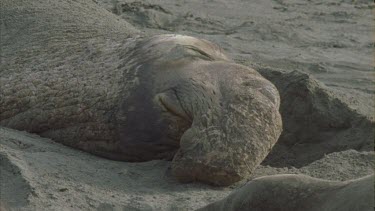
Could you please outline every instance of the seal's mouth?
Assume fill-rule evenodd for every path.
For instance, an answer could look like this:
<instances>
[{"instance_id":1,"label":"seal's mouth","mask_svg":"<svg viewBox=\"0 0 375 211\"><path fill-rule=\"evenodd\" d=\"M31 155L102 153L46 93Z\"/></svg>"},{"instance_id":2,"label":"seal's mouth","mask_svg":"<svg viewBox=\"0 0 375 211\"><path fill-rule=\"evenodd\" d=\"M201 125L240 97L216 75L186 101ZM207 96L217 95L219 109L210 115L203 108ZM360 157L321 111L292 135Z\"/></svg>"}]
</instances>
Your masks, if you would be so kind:
<instances>
[{"instance_id":1,"label":"seal's mouth","mask_svg":"<svg viewBox=\"0 0 375 211\"><path fill-rule=\"evenodd\" d=\"M180 100L175 90L170 89L165 92L160 93L156 95L154 99L156 104L157 104L161 110L162 115L165 119L168 126L168 130L165 135L170 139L175 141L179 145L182 136L191 126L193 121L191 116L184 109Z\"/></svg>"},{"instance_id":2,"label":"seal's mouth","mask_svg":"<svg viewBox=\"0 0 375 211\"><path fill-rule=\"evenodd\" d=\"M170 90L169 93L165 92L156 95L156 101L163 110L164 111L174 116L182 119L186 121L190 124L192 123L192 118L189 114L183 107L179 98L175 90Z\"/></svg>"}]
</instances>

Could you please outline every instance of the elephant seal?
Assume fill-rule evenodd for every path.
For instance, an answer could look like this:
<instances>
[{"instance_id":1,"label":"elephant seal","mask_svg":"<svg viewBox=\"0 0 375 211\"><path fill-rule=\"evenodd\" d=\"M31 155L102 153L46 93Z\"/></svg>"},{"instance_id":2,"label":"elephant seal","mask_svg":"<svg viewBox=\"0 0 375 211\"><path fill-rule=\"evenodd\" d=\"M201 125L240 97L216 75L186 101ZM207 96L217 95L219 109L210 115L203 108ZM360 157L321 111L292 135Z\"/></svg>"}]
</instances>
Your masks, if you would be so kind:
<instances>
[{"instance_id":1,"label":"elephant seal","mask_svg":"<svg viewBox=\"0 0 375 211\"><path fill-rule=\"evenodd\" d=\"M0 76L0 125L39 134L69 146L110 159L128 161L146 161L156 159L172 160L172 172L181 181L199 181L219 185L228 185L250 175L253 169L263 160L277 140L281 132L281 118L278 110L280 101L277 89L253 69L233 63L218 46L206 40L180 35L161 35L146 37L129 24L89 0L75 1L71 0L63 1L36 0L31 2L23 0L5 0L2 4L2 62Z\"/></svg>"},{"instance_id":2,"label":"elephant seal","mask_svg":"<svg viewBox=\"0 0 375 211\"><path fill-rule=\"evenodd\" d=\"M369 175L358 179L341 182L324 180L311 177L304 175L298 175L287 174L283 175L278 175L266 176L254 179L240 189L234 191L228 197L197 210L202 211L234 211L241 210L264 211L287 211L291 210L296 211L334 211L338 210L343 211L372 211L374 207L374 175Z\"/></svg>"}]
</instances>

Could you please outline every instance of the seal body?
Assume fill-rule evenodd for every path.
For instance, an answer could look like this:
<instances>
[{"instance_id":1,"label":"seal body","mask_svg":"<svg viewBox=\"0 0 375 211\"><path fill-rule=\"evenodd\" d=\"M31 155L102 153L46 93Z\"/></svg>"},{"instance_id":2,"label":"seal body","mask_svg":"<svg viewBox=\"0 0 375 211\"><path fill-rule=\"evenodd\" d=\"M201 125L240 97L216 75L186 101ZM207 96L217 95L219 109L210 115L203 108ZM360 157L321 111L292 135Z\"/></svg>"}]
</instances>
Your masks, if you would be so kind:
<instances>
[{"instance_id":1,"label":"seal body","mask_svg":"<svg viewBox=\"0 0 375 211\"><path fill-rule=\"evenodd\" d=\"M4 16L2 18L4 28L1 43L3 57L0 74L0 125L39 134L69 146L111 159L129 161L145 161L155 159L163 159L172 160L172 172L181 181L201 181L218 185L228 185L250 175L252 170L263 160L277 140L281 132L281 118L278 110L280 101L277 89L253 69L233 63L218 46L206 40L180 35L159 35L151 37L140 35L134 27L101 8L90 0L76 1L58 1L36 0L31 3L21 0L12 1L6 0L3 5Z\"/></svg>"},{"instance_id":2,"label":"seal body","mask_svg":"<svg viewBox=\"0 0 375 211\"><path fill-rule=\"evenodd\" d=\"M346 211L359 210L368 211L373 210L374 204L374 193L373 189L374 179L374 175L369 175L358 179L341 182L324 180L311 177L304 175L278 175L266 176L254 179L241 188L232 192L229 196L219 201L210 204L198 210L201 211L224 211L247 210L263 211L290 210L301 211L305 210L310 211L320 211L318 210L333 211L339 210Z\"/></svg>"}]
</instances>

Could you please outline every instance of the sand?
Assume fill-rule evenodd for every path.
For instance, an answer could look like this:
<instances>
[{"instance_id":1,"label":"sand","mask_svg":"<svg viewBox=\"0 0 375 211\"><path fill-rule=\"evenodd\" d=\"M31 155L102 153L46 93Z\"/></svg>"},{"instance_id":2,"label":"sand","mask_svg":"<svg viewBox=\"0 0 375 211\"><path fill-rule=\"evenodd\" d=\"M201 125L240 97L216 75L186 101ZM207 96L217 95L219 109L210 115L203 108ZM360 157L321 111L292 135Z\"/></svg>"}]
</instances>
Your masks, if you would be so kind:
<instances>
[{"instance_id":1,"label":"sand","mask_svg":"<svg viewBox=\"0 0 375 211\"><path fill-rule=\"evenodd\" d=\"M225 197L252 179L260 176L289 173L303 174L322 179L343 181L362 177L374 173L373 137L374 133L374 80L374 2L367 0L324 1L320 0L303 1L287 0L242 1L208 0L202 1L164 0L129 1L105 0L94 0L101 6L129 22L146 34L178 33L207 39L222 46L234 61L253 67L276 85L282 96L281 112L286 126L285 131L275 148L249 179L228 187L221 188L197 183L181 184L170 175L170 161L154 161L139 163L120 162L103 159L62 145L37 135L0 127L0 198L5 207L15 210L195 210ZM307 97L300 100L293 101L298 94Z\"/></svg>"},{"instance_id":2,"label":"sand","mask_svg":"<svg viewBox=\"0 0 375 211\"><path fill-rule=\"evenodd\" d=\"M104 159L61 145L51 140L27 133L1 127L0 132L1 199L16 210L172 210L193 210L223 198L235 189L245 185L246 180L230 187L220 188L196 183L182 184L176 181L169 172L170 161L154 161L139 163L118 162ZM357 178L371 174L374 168L374 152L360 152L353 150L347 150L326 155L323 158L301 168L289 167L279 168L261 165L254 173L253 178L261 176L287 173L304 174L319 178L342 181Z\"/></svg>"}]
</instances>

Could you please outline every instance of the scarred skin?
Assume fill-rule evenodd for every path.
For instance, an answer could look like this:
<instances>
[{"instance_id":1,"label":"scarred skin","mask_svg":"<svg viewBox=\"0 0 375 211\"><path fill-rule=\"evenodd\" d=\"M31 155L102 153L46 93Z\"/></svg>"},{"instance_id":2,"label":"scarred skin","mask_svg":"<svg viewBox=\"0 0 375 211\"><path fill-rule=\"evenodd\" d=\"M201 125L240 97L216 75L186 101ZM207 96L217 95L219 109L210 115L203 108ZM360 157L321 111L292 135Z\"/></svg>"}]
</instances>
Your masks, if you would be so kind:
<instances>
[{"instance_id":1,"label":"scarred skin","mask_svg":"<svg viewBox=\"0 0 375 211\"><path fill-rule=\"evenodd\" d=\"M218 46L208 41L181 35L160 35L148 38L141 36L134 27L98 6L90 0L54 2L45 0L28 1L20 0L6 0L2 6L2 18L0 86L0 125L39 134L69 146L111 159L129 161L144 161L156 159L172 160L172 172L181 181L199 181L219 185L228 185L250 175L253 169L263 160L277 140L281 132L281 118L278 112L280 101L276 88L253 69L233 63Z\"/></svg>"}]
</instances>

